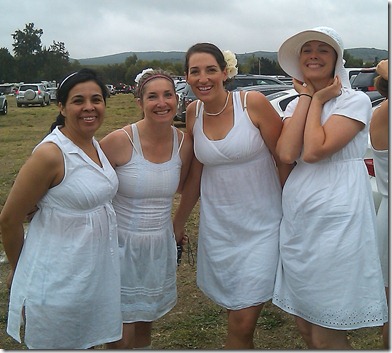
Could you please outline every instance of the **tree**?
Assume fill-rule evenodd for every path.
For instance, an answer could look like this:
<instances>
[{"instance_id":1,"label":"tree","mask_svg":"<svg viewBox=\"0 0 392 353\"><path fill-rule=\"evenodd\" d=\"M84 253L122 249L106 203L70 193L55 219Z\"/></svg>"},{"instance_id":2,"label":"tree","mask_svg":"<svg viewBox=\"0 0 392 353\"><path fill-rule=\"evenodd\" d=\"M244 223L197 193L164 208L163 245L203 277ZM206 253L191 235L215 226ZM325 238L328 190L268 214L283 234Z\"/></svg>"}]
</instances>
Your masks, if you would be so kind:
<instances>
[{"instance_id":1,"label":"tree","mask_svg":"<svg viewBox=\"0 0 392 353\"><path fill-rule=\"evenodd\" d=\"M6 48L0 48L0 83L9 82L13 82L16 80L15 71L15 61L13 57L9 52L10 51Z\"/></svg>"},{"instance_id":2,"label":"tree","mask_svg":"<svg viewBox=\"0 0 392 353\"><path fill-rule=\"evenodd\" d=\"M16 30L14 34L12 34L13 40L14 38L13 50L16 58L22 58L39 53L41 50L41 37L43 33L43 29L35 29L33 23L26 24L24 31Z\"/></svg>"}]
</instances>

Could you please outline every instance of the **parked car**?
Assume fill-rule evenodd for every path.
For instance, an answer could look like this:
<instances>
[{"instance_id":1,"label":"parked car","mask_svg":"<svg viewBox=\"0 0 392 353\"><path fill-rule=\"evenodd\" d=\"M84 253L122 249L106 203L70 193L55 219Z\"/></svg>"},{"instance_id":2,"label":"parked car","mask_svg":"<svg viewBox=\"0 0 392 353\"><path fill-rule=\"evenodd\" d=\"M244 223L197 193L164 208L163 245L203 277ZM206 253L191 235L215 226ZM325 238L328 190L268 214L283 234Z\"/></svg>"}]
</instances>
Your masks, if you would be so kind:
<instances>
[{"instance_id":1,"label":"parked car","mask_svg":"<svg viewBox=\"0 0 392 353\"><path fill-rule=\"evenodd\" d=\"M24 105L28 106L29 105L39 105L43 106L50 105L50 96L43 84L22 84L16 92L16 99L17 107L20 107Z\"/></svg>"},{"instance_id":2,"label":"parked car","mask_svg":"<svg viewBox=\"0 0 392 353\"><path fill-rule=\"evenodd\" d=\"M242 87L238 87L235 91L257 91L267 96L271 94L283 91L294 87L291 85L286 85L274 84L272 85L259 85Z\"/></svg>"},{"instance_id":3,"label":"parked car","mask_svg":"<svg viewBox=\"0 0 392 353\"><path fill-rule=\"evenodd\" d=\"M376 89L374 85L374 80L377 75L378 75L375 68L365 68L358 72L358 73L352 81L351 84L352 88L357 90L361 90L365 92L370 91L375 91Z\"/></svg>"},{"instance_id":4,"label":"parked car","mask_svg":"<svg viewBox=\"0 0 392 353\"><path fill-rule=\"evenodd\" d=\"M114 86L115 85L107 84L106 85L106 86L110 95L114 95L116 94L116 90Z\"/></svg>"},{"instance_id":5,"label":"parked car","mask_svg":"<svg viewBox=\"0 0 392 353\"><path fill-rule=\"evenodd\" d=\"M185 122L186 116L186 109L189 104L193 101L197 99L196 95L195 95L190 86L187 82L184 88L183 88L179 94L179 98L177 108L177 113L174 119L178 121Z\"/></svg>"},{"instance_id":6,"label":"parked car","mask_svg":"<svg viewBox=\"0 0 392 353\"><path fill-rule=\"evenodd\" d=\"M56 101L57 99L57 88L55 87L49 87L47 90L48 94L49 92L50 100L52 101Z\"/></svg>"},{"instance_id":7,"label":"parked car","mask_svg":"<svg viewBox=\"0 0 392 353\"><path fill-rule=\"evenodd\" d=\"M6 115L8 111L8 103L7 98L3 91L1 89L0 92L0 114L2 115Z\"/></svg>"},{"instance_id":8,"label":"parked car","mask_svg":"<svg viewBox=\"0 0 392 353\"><path fill-rule=\"evenodd\" d=\"M230 91L232 91L239 87L251 86L260 85L273 85L271 84L285 85L285 83L276 78L272 76L264 75L237 75L225 85L225 88Z\"/></svg>"}]
</instances>

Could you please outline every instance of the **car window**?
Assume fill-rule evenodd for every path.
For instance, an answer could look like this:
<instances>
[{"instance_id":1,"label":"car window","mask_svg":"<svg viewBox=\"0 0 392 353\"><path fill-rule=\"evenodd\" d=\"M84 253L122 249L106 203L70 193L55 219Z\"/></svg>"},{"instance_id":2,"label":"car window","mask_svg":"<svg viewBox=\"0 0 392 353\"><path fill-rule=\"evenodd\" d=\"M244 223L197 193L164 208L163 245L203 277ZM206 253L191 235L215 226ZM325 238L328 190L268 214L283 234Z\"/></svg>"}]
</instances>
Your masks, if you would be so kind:
<instances>
[{"instance_id":1,"label":"car window","mask_svg":"<svg viewBox=\"0 0 392 353\"><path fill-rule=\"evenodd\" d=\"M374 79L377 75L377 73L375 72L360 72L355 78L352 83L352 87L373 86L374 84Z\"/></svg>"},{"instance_id":2,"label":"car window","mask_svg":"<svg viewBox=\"0 0 392 353\"><path fill-rule=\"evenodd\" d=\"M35 91L36 89L37 91L37 85L23 85L20 87L20 91L25 91L30 89Z\"/></svg>"}]
</instances>

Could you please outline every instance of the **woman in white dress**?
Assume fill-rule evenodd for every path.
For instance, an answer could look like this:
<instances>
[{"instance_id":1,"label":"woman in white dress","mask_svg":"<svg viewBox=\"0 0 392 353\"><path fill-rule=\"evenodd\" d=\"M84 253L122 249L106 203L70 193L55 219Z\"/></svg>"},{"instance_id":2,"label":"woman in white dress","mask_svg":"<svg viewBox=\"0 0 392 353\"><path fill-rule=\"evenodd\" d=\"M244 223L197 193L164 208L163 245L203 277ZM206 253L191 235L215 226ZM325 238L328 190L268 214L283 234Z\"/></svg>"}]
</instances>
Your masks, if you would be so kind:
<instances>
[{"instance_id":1,"label":"woman in white dress","mask_svg":"<svg viewBox=\"0 0 392 353\"><path fill-rule=\"evenodd\" d=\"M51 133L35 148L31 156L20 170L0 216L0 222L4 248L14 273L11 288L7 332L20 343L20 329L22 317L25 325L24 341L29 349L85 349L121 338L120 277L116 220L111 202L117 190L118 182L115 172L93 136L103 122L107 92L105 85L99 80L94 71L83 69L68 76L63 80L58 89L59 115ZM23 221L36 204L38 208L24 237Z\"/></svg>"},{"instance_id":2,"label":"woman in white dress","mask_svg":"<svg viewBox=\"0 0 392 353\"><path fill-rule=\"evenodd\" d=\"M180 239L189 214L200 196L200 217L197 264L197 285L208 297L228 311L228 332L225 345L226 349L253 349L253 333L264 302L271 300L278 258L278 234L281 217L281 185L289 171L289 166L282 166L276 158L275 146L282 127L281 119L266 98L258 92L227 92L224 87L224 82L236 74L236 58L231 52L223 52L212 43L198 43L191 47L186 54L186 78L199 100L191 103L187 109L186 118L187 131L193 137L195 157L174 220L175 231ZM279 167L281 183L276 163Z\"/></svg>"},{"instance_id":3,"label":"woman in white dress","mask_svg":"<svg viewBox=\"0 0 392 353\"><path fill-rule=\"evenodd\" d=\"M296 163L285 184L282 195L283 217L280 229L280 262L278 268L273 303L295 316L298 328L309 348L342 349L351 348L345 331L363 327L380 326L387 320L387 309L380 264L377 251L375 231L375 210L368 175L363 159L367 148L371 106L369 98L362 92L352 90L344 67L343 46L340 36L331 28L319 27L314 29L301 32L286 40L279 49L278 60L283 70L293 78L294 86L299 95L286 109L283 129L277 145L277 152L283 162Z\"/></svg>"},{"instance_id":4,"label":"woman in white dress","mask_svg":"<svg viewBox=\"0 0 392 353\"><path fill-rule=\"evenodd\" d=\"M377 234L378 246L387 298L388 301L389 296L389 287L388 283L389 275L389 255L388 208L388 170L389 160L388 156L389 136L389 122L388 81L388 60L382 60L377 66L377 71L379 74L375 81L375 88L387 99L374 111L370 126L370 134L371 142L374 158L374 163L375 173L378 190L381 195L381 202L377 214ZM383 332L384 348L389 349L389 323L385 323L383 327Z\"/></svg>"},{"instance_id":5,"label":"woman in white dress","mask_svg":"<svg viewBox=\"0 0 392 353\"><path fill-rule=\"evenodd\" d=\"M173 308L177 301L176 278L177 264L176 260L177 250L171 215L173 199L176 192L180 192L192 159L192 141L188 136L172 125L178 101L173 80L166 71L147 69L137 77L138 104L143 112L143 119L133 124L124 127L111 133L100 141L101 146L115 170L119 180L119 188L113 202L117 217L118 225L121 271L121 306L123 322L123 335L121 340L107 345L109 349L151 348L151 332L153 322L167 313Z\"/></svg>"}]
</instances>

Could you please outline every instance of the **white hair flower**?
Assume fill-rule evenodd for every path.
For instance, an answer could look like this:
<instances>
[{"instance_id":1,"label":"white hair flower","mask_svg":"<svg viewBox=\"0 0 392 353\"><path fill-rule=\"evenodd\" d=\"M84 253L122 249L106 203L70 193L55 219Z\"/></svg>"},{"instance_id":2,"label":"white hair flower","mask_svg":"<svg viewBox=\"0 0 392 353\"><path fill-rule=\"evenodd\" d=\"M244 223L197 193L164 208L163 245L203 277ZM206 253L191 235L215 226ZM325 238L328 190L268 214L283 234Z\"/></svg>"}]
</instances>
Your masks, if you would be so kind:
<instances>
[{"instance_id":1,"label":"white hair flower","mask_svg":"<svg viewBox=\"0 0 392 353\"><path fill-rule=\"evenodd\" d=\"M226 50L222 52L224 56L224 58L226 62L226 66L227 74L229 79L233 77L238 74L237 61L235 54L228 50Z\"/></svg>"},{"instance_id":2,"label":"white hair flower","mask_svg":"<svg viewBox=\"0 0 392 353\"><path fill-rule=\"evenodd\" d=\"M147 68L149 69L145 69L140 73L136 76L135 81L137 83L139 83L140 80L145 73L153 71L153 69L151 68Z\"/></svg>"}]
</instances>

